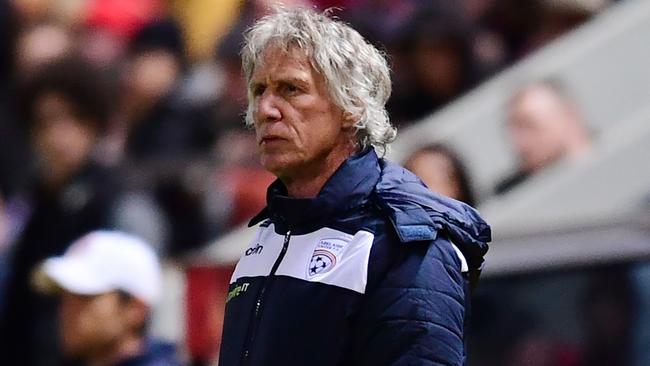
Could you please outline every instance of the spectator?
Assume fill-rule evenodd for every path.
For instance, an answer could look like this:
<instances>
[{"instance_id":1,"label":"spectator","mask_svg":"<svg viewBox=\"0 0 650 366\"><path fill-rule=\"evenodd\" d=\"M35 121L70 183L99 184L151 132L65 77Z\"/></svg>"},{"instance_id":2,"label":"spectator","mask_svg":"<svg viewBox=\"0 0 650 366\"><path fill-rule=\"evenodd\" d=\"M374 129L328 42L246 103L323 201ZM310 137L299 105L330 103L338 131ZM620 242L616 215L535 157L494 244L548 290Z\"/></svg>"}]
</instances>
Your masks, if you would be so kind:
<instances>
[{"instance_id":1,"label":"spectator","mask_svg":"<svg viewBox=\"0 0 650 366\"><path fill-rule=\"evenodd\" d=\"M577 107L569 98L565 91L556 81L543 81L526 86L517 92L510 101L508 113L508 132L516 153L519 165L517 172L500 183L495 190L497 194L503 193L520 183L534 173L564 158L577 159L588 153L591 149L591 142L585 121Z\"/></svg>"},{"instance_id":2,"label":"spectator","mask_svg":"<svg viewBox=\"0 0 650 366\"><path fill-rule=\"evenodd\" d=\"M28 173L25 161L29 159L28 144L24 131L20 127L16 107L17 86L24 82L46 64L56 61L70 53L73 41L70 34L62 27L49 23L43 23L24 29L21 33L16 29L3 29L3 33L0 37L15 38L10 40L2 38L8 48L1 50L4 67L8 67L8 74L0 77L0 189L4 191L7 201L14 201L22 195L26 182ZM3 28L9 28L9 24L5 25L5 19L0 19Z\"/></svg>"},{"instance_id":3,"label":"spectator","mask_svg":"<svg viewBox=\"0 0 650 366\"><path fill-rule=\"evenodd\" d=\"M66 356L83 361L90 365L117 366L164 366L179 365L173 345L154 340L147 336L146 323L161 291L161 271L156 255L146 243L135 237L120 232L94 231L73 242L63 256L49 258L38 268L33 278L37 290L46 293L56 293L60 299L59 324L63 351Z\"/></svg>"},{"instance_id":4,"label":"spectator","mask_svg":"<svg viewBox=\"0 0 650 366\"><path fill-rule=\"evenodd\" d=\"M420 177L430 190L466 203L472 206L476 203L474 197L469 181L467 170L457 154L447 147L441 144L433 144L419 149L410 155L405 161L404 166Z\"/></svg>"},{"instance_id":5,"label":"spectator","mask_svg":"<svg viewBox=\"0 0 650 366\"><path fill-rule=\"evenodd\" d=\"M246 107L247 88L241 72L241 60L239 54L239 50L240 46L243 42L243 32L248 24L244 19L238 23L234 29L225 36L216 49L215 62L223 69L224 87L216 101L215 106L215 135L220 137L232 130L241 131L245 130L244 120L242 112Z\"/></svg>"},{"instance_id":6,"label":"spectator","mask_svg":"<svg viewBox=\"0 0 650 366\"><path fill-rule=\"evenodd\" d=\"M202 148L208 147L211 142L202 131L202 115L188 105L181 94L181 86L187 64L181 28L173 21L168 19L153 22L144 26L134 37L130 43L124 73L123 123L126 130L126 158L143 162L158 159L182 158L196 153Z\"/></svg>"},{"instance_id":7,"label":"spectator","mask_svg":"<svg viewBox=\"0 0 650 366\"><path fill-rule=\"evenodd\" d=\"M0 365L58 365L58 355L55 328L54 302L34 292L29 285L29 275L36 264L48 256L60 254L73 239L88 231L110 225L111 209L117 190L113 173L94 161L93 150L105 129L109 113L108 97L102 79L87 65L69 60L64 60L46 67L26 86L22 95L23 119L29 127L30 144L34 152L35 162L32 187L29 191L29 213L25 219L24 229L18 236L10 254L5 312L0 315Z\"/></svg>"},{"instance_id":8,"label":"spectator","mask_svg":"<svg viewBox=\"0 0 650 366\"><path fill-rule=\"evenodd\" d=\"M124 78L123 112L122 119L125 141L125 159L152 176L149 187L157 205L165 215L170 227L170 240L168 248L171 254L177 254L188 249L204 243L206 228L201 212L200 192L194 187L188 185L188 160L207 152L212 143L213 137L211 122L200 109L183 96L183 84L187 62L181 28L172 20L164 19L149 23L134 35L129 47Z\"/></svg>"},{"instance_id":9,"label":"spectator","mask_svg":"<svg viewBox=\"0 0 650 366\"><path fill-rule=\"evenodd\" d=\"M407 72L406 80L408 87L404 90L397 88L388 105L388 109L392 119L399 123L412 122L429 114L456 98L475 84L479 78L472 49L473 28L464 18L459 8L450 4L444 4L439 4L422 7L411 15L400 30L401 37L395 40L401 45L406 66L401 72Z\"/></svg>"},{"instance_id":10,"label":"spectator","mask_svg":"<svg viewBox=\"0 0 650 366\"><path fill-rule=\"evenodd\" d=\"M591 19L597 13L610 4L612 0L539 0L541 17L538 13L540 20L537 28L528 41L528 47L532 50L536 49L550 42Z\"/></svg>"},{"instance_id":11,"label":"spectator","mask_svg":"<svg viewBox=\"0 0 650 366\"><path fill-rule=\"evenodd\" d=\"M495 0L486 8L476 15L481 34L481 38L486 33L497 40L504 48L504 59L506 65L515 62L531 50L529 46L529 41L532 35L539 26L540 22L541 5L539 1L499 0Z\"/></svg>"},{"instance_id":12,"label":"spectator","mask_svg":"<svg viewBox=\"0 0 650 366\"><path fill-rule=\"evenodd\" d=\"M36 72L43 66L69 56L72 52L74 40L69 31L63 27L53 23L41 23L25 30L19 35L16 44L15 58L16 77L19 81L23 81Z\"/></svg>"}]
</instances>

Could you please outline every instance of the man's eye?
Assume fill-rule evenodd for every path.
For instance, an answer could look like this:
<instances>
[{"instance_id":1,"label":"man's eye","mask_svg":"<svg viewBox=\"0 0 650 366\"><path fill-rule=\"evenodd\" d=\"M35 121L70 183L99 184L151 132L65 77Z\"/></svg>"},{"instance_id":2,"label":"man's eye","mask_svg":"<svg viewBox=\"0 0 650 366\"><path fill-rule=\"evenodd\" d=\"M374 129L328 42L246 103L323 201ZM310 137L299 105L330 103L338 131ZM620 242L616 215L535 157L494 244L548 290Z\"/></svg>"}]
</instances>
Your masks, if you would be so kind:
<instances>
[{"instance_id":1,"label":"man's eye","mask_svg":"<svg viewBox=\"0 0 650 366\"><path fill-rule=\"evenodd\" d=\"M296 85L290 84L286 84L284 87L284 91L290 94L295 94L299 92L300 90Z\"/></svg>"},{"instance_id":2,"label":"man's eye","mask_svg":"<svg viewBox=\"0 0 650 366\"><path fill-rule=\"evenodd\" d=\"M252 88L252 92L253 96L259 96L263 94L265 90L265 87L263 86L255 86Z\"/></svg>"}]
</instances>

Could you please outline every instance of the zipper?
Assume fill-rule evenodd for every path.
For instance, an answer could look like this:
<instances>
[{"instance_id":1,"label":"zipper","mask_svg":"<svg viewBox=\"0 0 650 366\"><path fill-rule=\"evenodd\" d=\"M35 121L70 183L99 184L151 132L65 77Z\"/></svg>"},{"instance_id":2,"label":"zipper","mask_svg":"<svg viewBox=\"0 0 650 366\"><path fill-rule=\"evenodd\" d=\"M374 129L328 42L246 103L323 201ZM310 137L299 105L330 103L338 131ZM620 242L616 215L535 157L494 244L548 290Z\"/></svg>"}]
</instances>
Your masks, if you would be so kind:
<instances>
[{"instance_id":1,"label":"zipper","mask_svg":"<svg viewBox=\"0 0 650 366\"><path fill-rule=\"evenodd\" d=\"M282 248L280 253L273 265L269 276L265 279L256 299L251 321L250 320L247 336L247 340L244 347L244 351L242 354L241 365L247 365L250 360L250 349L255 339L264 303L266 290L269 284L276 272L287 251L291 235L291 231L289 229L285 234Z\"/></svg>"}]
</instances>

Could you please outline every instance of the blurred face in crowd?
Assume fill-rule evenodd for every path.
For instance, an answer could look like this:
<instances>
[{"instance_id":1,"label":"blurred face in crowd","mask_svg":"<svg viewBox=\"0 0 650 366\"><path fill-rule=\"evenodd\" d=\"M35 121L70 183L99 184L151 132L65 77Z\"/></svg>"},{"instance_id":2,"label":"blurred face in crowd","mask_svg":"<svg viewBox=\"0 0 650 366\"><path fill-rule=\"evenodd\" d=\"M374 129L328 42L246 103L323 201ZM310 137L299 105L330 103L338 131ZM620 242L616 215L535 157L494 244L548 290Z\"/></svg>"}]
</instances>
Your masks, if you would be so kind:
<instances>
[{"instance_id":1,"label":"blurred face in crowd","mask_svg":"<svg viewBox=\"0 0 650 366\"><path fill-rule=\"evenodd\" d=\"M32 136L33 145L39 159L43 165L45 175L56 182L60 183L74 173L82 166L89 156L97 137L97 132L92 128L90 123L85 122L76 112L67 99L59 94L46 92L34 101Z\"/></svg>"},{"instance_id":2,"label":"blurred face in crowd","mask_svg":"<svg viewBox=\"0 0 650 366\"><path fill-rule=\"evenodd\" d=\"M416 50L413 56L414 69L419 80L422 84L434 97L446 99L453 97L462 90L462 61L456 46L452 41L444 40L431 44L427 41L421 41Z\"/></svg>"},{"instance_id":3,"label":"blurred face in crowd","mask_svg":"<svg viewBox=\"0 0 650 366\"><path fill-rule=\"evenodd\" d=\"M130 61L127 68L126 79L130 102L136 103L145 107L150 107L157 101L169 93L176 83L179 77L181 70L180 64L173 54L164 50L150 50L134 56Z\"/></svg>"},{"instance_id":4,"label":"blurred face in crowd","mask_svg":"<svg viewBox=\"0 0 650 366\"><path fill-rule=\"evenodd\" d=\"M70 54L73 42L70 34L63 28L59 26L50 24L42 24L26 30L18 39L16 47L16 64L18 77L22 79L26 78L41 66Z\"/></svg>"},{"instance_id":5,"label":"blurred face in crowd","mask_svg":"<svg viewBox=\"0 0 650 366\"><path fill-rule=\"evenodd\" d=\"M76 40L78 52L86 59L102 68L110 69L113 65L117 64L123 55L126 47L126 37L111 31L98 27L85 29L82 33L78 35Z\"/></svg>"},{"instance_id":6,"label":"blurred face in crowd","mask_svg":"<svg viewBox=\"0 0 650 366\"><path fill-rule=\"evenodd\" d=\"M250 82L250 91L255 131L263 166L284 181L302 177L319 175L323 168L334 161L342 162L350 153L353 142L352 120L344 118L344 113L333 102L329 94L325 80L313 67L303 52L295 48L286 53L278 47L270 46L263 53L263 62L256 67Z\"/></svg>"},{"instance_id":7,"label":"blurred face in crowd","mask_svg":"<svg viewBox=\"0 0 650 366\"><path fill-rule=\"evenodd\" d=\"M416 154L408 160L405 166L415 174L420 177L430 190L455 199L461 200L463 199L460 186L459 178L453 163L447 155L437 151L423 151Z\"/></svg>"},{"instance_id":8,"label":"blurred face in crowd","mask_svg":"<svg viewBox=\"0 0 650 366\"><path fill-rule=\"evenodd\" d=\"M513 100L510 108L508 126L510 136L520 160L521 169L525 171L534 171L542 168L562 157L567 151L569 139L577 124L577 117L570 107L550 87L543 85L536 85L527 88L517 94Z\"/></svg>"},{"instance_id":9,"label":"blurred face in crowd","mask_svg":"<svg viewBox=\"0 0 650 366\"><path fill-rule=\"evenodd\" d=\"M141 303L117 292L113 292L91 296L79 295L67 292L62 292L60 308L60 326L64 352L67 356L82 359L89 359L113 353L122 342L144 323L146 315L145 306Z\"/></svg>"}]
</instances>

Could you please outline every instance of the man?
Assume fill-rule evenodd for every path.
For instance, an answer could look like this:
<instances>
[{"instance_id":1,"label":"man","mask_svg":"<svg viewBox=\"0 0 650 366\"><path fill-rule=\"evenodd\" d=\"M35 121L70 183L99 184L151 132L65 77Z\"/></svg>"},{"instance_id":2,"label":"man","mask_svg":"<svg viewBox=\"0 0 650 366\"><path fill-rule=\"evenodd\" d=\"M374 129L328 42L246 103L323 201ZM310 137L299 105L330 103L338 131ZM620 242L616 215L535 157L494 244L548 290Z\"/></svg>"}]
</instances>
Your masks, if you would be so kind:
<instances>
[{"instance_id":1,"label":"man","mask_svg":"<svg viewBox=\"0 0 650 366\"><path fill-rule=\"evenodd\" d=\"M591 140L583 116L558 83L553 81L542 81L523 87L512 97L508 112L508 133L519 161L518 171L512 176L507 178L496 187L496 194L504 193L525 180L533 174L560 160L565 159L577 160L588 154L591 150Z\"/></svg>"},{"instance_id":2,"label":"man","mask_svg":"<svg viewBox=\"0 0 650 366\"><path fill-rule=\"evenodd\" d=\"M173 346L150 340L146 336L146 322L161 290L161 275L157 257L150 246L137 238L117 231L95 231L84 236L73 243L63 256L48 258L34 274L34 285L40 290L47 293L56 292L60 297L59 317L63 351L66 356L79 360L90 366L154 366L178 365Z\"/></svg>"},{"instance_id":3,"label":"man","mask_svg":"<svg viewBox=\"0 0 650 366\"><path fill-rule=\"evenodd\" d=\"M470 207L429 192L419 179L406 170L379 158L395 135L383 107L390 94L389 70L383 55L347 25L310 10L281 10L259 21L248 31L242 55L243 67L249 90L248 123L254 126L263 166L279 178L268 188L267 205L250 223L260 223L259 230L233 273L228 297L219 365L462 365L466 358L464 345L470 274L479 271L490 236L489 228Z\"/></svg>"}]
</instances>

